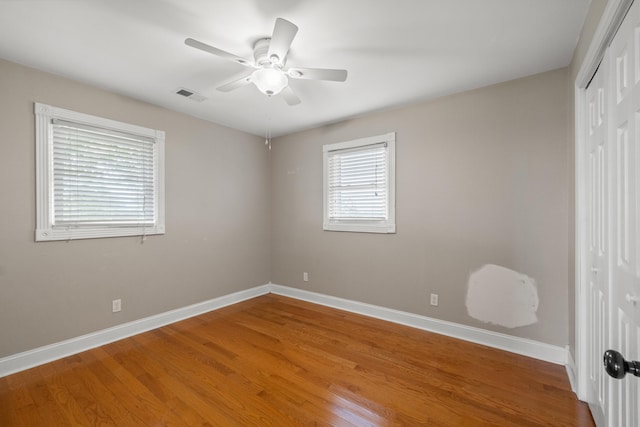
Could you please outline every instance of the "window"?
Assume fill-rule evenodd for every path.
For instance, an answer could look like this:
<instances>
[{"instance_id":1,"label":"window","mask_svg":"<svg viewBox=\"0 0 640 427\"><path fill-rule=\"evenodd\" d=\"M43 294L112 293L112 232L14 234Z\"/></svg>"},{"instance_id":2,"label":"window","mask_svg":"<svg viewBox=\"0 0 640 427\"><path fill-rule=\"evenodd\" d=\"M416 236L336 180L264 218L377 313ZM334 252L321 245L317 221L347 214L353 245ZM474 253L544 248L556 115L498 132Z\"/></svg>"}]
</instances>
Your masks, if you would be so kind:
<instances>
[{"instance_id":1,"label":"window","mask_svg":"<svg viewBox=\"0 0 640 427\"><path fill-rule=\"evenodd\" d=\"M82 239L87 238L164 234L164 132L75 112L42 104L35 103L36 125L36 164L37 220L35 241Z\"/></svg>"},{"instance_id":2,"label":"window","mask_svg":"<svg viewBox=\"0 0 640 427\"><path fill-rule=\"evenodd\" d=\"M395 132L383 135L323 146L324 194L324 215L323 230L382 233L395 233Z\"/></svg>"}]
</instances>

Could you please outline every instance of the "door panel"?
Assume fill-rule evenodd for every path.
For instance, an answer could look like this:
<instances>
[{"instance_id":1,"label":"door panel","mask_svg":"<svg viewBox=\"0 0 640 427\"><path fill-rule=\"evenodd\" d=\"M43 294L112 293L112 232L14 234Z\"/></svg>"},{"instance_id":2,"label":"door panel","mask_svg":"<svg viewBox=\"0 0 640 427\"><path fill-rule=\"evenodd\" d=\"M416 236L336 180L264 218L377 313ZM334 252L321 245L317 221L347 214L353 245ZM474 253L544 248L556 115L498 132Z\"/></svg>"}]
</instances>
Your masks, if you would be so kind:
<instances>
[{"instance_id":1,"label":"door panel","mask_svg":"<svg viewBox=\"0 0 640 427\"><path fill-rule=\"evenodd\" d=\"M611 316L609 335L609 347L620 352L628 359L638 359L638 327L640 318L634 296L640 296L640 263L638 247L638 176L637 169L640 164L638 154L640 103L640 2L634 2L610 46L608 55L615 96L610 99L609 112L609 130L606 146L610 170L608 206L609 218L608 232L610 245L609 264L609 309ZM620 380L607 379L609 402L605 407L609 426L636 427L640 424L638 413L638 379L630 375Z\"/></svg>"},{"instance_id":2,"label":"door panel","mask_svg":"<svg viewBox=\"0 0 640 427\"><path fill-rule=\"evenodd\" d=\"M588 278L589 289L587 294L589 311L588 316L589 327L588 336L588 398L593 416L598 426L604 426L607 393L605 391L605 374L601 367L601 356L606 347L608 334L608 283L607 216L608 174L605 142L607 137L607 115L608 109L606 83L608 61L606 57L586 91L587 138L586 161L586 203L588 207L587 224L588 265L584 276Z\"/></svg>"}]
</instances>

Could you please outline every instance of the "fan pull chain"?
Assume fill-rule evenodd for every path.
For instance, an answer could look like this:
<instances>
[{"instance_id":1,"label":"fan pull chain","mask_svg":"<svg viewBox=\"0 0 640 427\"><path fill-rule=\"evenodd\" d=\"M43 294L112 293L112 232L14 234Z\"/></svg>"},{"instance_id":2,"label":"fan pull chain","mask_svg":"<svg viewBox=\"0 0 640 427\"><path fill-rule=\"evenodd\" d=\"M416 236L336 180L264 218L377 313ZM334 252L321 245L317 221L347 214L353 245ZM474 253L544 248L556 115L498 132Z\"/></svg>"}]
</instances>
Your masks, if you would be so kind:
<instances>
[{"instance_id":1,"label":"fan pull chain","mask_svg":"<svg viewBox=\"0 0 640 427\"><path fill-rule=\"evenodd\" d=\"M267 145L270 152L272 147L271 142L270 119L269 111L270 103L270 97L268 97L267 100L267 111L266 118L265 139L265 145L266 147Z\"/></svg>"}]
</instances>

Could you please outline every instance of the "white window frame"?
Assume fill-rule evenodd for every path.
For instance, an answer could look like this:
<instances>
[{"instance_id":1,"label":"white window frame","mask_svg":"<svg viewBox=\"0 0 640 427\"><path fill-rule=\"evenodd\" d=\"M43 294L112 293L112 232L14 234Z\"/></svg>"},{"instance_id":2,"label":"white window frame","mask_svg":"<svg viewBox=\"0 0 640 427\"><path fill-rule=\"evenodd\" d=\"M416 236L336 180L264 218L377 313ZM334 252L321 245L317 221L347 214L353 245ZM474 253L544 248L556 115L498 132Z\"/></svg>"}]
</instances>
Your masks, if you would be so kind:
<instances>
[{"instance_id":1,"label":"white window frame","mask_svg":"<svg viewBox=\"0 0 640 427\"><path fill-rule=\"evenodd\" d=\"M164 190L164 150L165 132L72 111L35 102L34 108L36 123L36 222L35 241L69 240L95 238L133 236L143 236L165 233ZM82 226L55 226L54 221L53 209L54 205L53 178L53 120L64 120L82 125L86 125L139 136L153 140L154 148L154 208L155 212L153 225L117 226L102 225Z\"/></svg>"},{"instance_id":2,"label":"white window frame","mask_svg":"<svg viewBox=\"0 0 640 427\"><path fill-rule=\"evenodd\" d=\"M371 233L396 233L395 214L395 149L396 133L391 133L332 144L327 144L323 146L323 230L330 231L360 232ZM367 219L355 220L335 219L329 218L329 183L328 162L329 152L364 147L371 145L378 145L385 142L387 147L386 154L386 163L388 175L387 186L387 216L386 220L373 220Z\"/></svg>"}]
</instances>

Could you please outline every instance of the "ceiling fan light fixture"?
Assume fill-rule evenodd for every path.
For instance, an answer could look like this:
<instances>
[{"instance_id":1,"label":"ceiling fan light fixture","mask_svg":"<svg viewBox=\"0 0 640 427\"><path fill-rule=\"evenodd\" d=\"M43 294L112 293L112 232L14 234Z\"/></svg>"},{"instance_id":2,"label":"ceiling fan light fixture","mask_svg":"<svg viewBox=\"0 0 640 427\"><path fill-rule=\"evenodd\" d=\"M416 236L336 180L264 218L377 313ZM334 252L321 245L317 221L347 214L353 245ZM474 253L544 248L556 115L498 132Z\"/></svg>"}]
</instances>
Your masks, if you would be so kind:
<instances>
[{"instance_id":1,"label":"ceiling fan light fixture","mask_svg":"<svg viewBox=\"0 0 640 427\"><path fill-rule=\"evenodd\" d=\"M289 84L289 78L298 79L344 82L347 77L347 70L315 68L290 68L286 67L288 54L293 40L298 31L298 26L282 18L277 18L271 37L267 37L256 40L253 45L253 62L244 58L191 38L184 39L186 45L231 61L235 62L252 69L231 81L217 87L217 91L228 92L253 83L258 90L269 97L282 93L282 99L290 106L298 105L301 101Z\"/></svg>"},{"instance_id":2,"label":"ceiling fan light fixture","mask_svg":"<svg viewBox=\"0 0 640 427\"><path fill-rule=\"evenodd\" d=\"M288 78L282 71L272 68L262 68L252 72L252 81L261 92L269 96L275 95L281 92L288 84Z\"/></svg>"}]
</instances>

